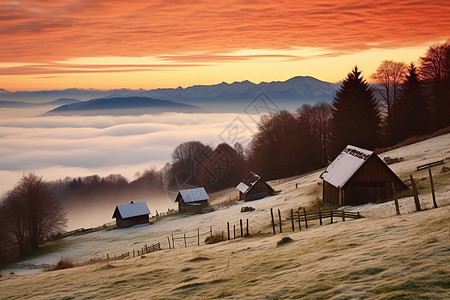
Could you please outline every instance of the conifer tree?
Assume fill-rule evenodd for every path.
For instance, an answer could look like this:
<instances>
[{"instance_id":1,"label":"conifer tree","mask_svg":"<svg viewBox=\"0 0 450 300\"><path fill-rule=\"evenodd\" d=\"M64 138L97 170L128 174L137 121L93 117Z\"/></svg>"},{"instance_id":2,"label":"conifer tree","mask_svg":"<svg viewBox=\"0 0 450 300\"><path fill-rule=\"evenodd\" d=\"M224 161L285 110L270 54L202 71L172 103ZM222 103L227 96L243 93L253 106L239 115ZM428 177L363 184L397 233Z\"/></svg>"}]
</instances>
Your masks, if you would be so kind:
<instances>
[{"instance_id":1,"label":"conifer tree","mask_svg":"<svg viewBox=\"0 0 450 300\"><path fill-rule=\"evenodd\" d=\"M379 145L379 138L380 116L376 101L368 84L363 78L356 65L353 70L345 78L332 103L331 138L331 160L349 144L368 149L373 149Z\"/></svg>"},{"instance_id":2,"label":"conifer tree","mask_svg":"<svg viewBox=\"0 0 450 300\"><path fill-rule=\"evenodd\" d=\"M399 142L410 136L426 133L430 128L430 120L428 110L428 105L425 91L422 82L421 82L415 65L412 62L408 68L408 74L406 75L406 79L402 87L399 100L393 107L392 128L392 132L391 134L394 139L393 142Z\"/></svg>"}]
</instances>

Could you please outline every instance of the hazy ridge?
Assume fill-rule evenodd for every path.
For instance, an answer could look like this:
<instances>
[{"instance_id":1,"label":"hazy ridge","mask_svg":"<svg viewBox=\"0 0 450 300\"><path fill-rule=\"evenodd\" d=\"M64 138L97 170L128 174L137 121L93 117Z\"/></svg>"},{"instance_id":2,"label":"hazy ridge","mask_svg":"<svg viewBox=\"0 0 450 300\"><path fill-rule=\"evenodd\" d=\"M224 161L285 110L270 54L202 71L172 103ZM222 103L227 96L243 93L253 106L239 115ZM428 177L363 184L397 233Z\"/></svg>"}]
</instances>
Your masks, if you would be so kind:
<instances>
[{"instance_id":1,"label":"hazy ridge","mask_svg":"<svg viewBox=\"0 0 450 300\"><path fill-rule=\"evenodd\" d=\"M160 99L192 105L200 106L210 111L231 112L241 111L254 100L262 95L281 108L295 109L304 103L331 102L340 84L326 82L310 77L297 76L285 81L262 82L258 84L247 81L228 83L224 82L213 85L196 85L184 88L161 88L148 90L140 89L135 90L129 89L98 90L92 89L73 89L38 91L21 91L11 92L0 89L0 108L17 103L15 107L23 107L28 105L45 104L50 105L59 103L52 103L53 99L67 98L82 101L92 100L102 98L109 98L146 97L156 99Z\"/></svg>"}]
</instances>

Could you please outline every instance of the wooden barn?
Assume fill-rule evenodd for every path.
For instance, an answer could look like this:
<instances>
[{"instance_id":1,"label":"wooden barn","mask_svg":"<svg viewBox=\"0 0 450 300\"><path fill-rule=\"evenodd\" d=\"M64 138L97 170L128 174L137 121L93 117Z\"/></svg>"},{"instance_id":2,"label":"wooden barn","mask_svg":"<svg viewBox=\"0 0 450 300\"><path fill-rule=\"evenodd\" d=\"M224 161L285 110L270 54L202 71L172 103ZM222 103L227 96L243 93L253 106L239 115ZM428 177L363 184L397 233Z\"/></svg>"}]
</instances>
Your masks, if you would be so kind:
<instances>
[{"instance_id":1,"label":"wooden barn","mask_svg":"<svg viewBox=\"0 0 450 300\"><path fill-rule=\"evenodd\" d=\"M239 191L239 200L249 201L264 198L262 197L270 196L274 194L273 188L268 185L260 176L252 172L250 172L245 179L241 182L236 187Z\"/></svg>"},{"instance_id":2,"label":"wooden barn","mask_svg":"<svg viewBox=\"0 0 450 300\"><path fill-rule=\"evenodd\" d=\"M203 213L204 208L208 207L208 203L209 197L204 188L203 187L199 188L195 188L191 189L180 190L174 202L178 202L178 211L184 213Z\"/></svg>"},{"instance_id":3,"label":"wooden barn","mask_svg":"<svg viewBox=\"0 0 450 300\"><path fill-rule=\"evenodd\" d=\"M337 157L320 176L323 181L323 202L341 206L348 205L354 206L369 203L374 203L385 202L393 198L392 182L397 193L409 189L385 163L375 154L371 151L353 146L348 145Z\"/></svg>"},{"instance_id":4,"label":"wooden barn","mask_svg":"<svg viewBox=\"0 0 450 300\"><path fill-rule=\"evenodd\" d=\"M149 216L150 212L145 202L143 201L139 202L135 202L131 201L132 202L116 206L112 218L116 218L116 228L125 228L140 224L149 224Z\"/></svg>"}]
</instances>

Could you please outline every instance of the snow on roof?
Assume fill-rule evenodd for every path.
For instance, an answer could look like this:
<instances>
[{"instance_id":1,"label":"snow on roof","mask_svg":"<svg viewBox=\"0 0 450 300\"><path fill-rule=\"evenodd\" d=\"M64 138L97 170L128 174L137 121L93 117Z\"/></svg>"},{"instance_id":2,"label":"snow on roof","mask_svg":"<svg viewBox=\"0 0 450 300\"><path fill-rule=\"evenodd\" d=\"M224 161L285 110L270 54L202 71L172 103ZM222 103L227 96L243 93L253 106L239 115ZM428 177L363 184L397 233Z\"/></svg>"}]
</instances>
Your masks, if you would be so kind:
<instances>
[{"instance_id":1,"label":"snow on roof","mask_svg":"<svg viewBox=\"0 0 450 300\"><path fill-rule=\"evenodd\" d=\"M348 145L336 158L327 168L320 176L320 178L332 185L338 188L343 187L347 182L355 173L367 160L373 153L373 151L371 151L353 146Z\"/></svg>"},{"instance_id":2,"label":"snow on roof","mask_svg":"<svg viewBox=\"0 0 450 300\"><path fill-rule=\"evenodd\" d=\"M242 182L240 182L236 188L237 189L241 192L244 193L246 193L250 187L244 183Z\"/></svg>"},{"instance_id":3,"label":"snow on roof","mask_svg":"<svg viewBox=\"0 0 450 300\"><path fill-rule=\"evenodd\" d=\"M190 203L199 201L208 200L209 196L208 195L203 187L199 188L189 189L184 190L180 190L179 193L183 199L184 203Z\"/></svg>"},{"instance_id":4,"label":"snow on roof","mask_svg":"<svg viewBox=\"0 0 450 300\"><path fill-rule=\"evenodd\" d=\"M244 180L236 186L236 190L237 189L243 193L245 194L246 193L256 184L261 177L258 175L252 172L250 172Z\"/></svg>"},{"instance_id":5,"label":"snow on roof","mask_svg":"<svg viewBox=\"0 0 450 300\"><path fill-rule=\"evenodd\" d=\"M151 214L144 200L139 202L134 202L123 204L116 206L116 210L118 210L122 218L128 218L138 216Z\"/></svg>"}]
</instances>

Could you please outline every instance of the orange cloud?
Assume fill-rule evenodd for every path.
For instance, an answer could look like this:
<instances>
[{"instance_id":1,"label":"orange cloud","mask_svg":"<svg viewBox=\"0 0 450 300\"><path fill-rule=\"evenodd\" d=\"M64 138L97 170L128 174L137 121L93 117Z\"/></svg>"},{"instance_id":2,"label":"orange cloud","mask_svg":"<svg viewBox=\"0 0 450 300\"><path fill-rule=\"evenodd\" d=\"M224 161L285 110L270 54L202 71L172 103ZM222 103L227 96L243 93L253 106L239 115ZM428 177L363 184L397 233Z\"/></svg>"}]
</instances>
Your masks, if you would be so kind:
<instances>
[{"instance_id":1,"label":"orange cloud","mask_svg":"<svg viewBox=\"0 0 450 300\"><path fill-rule=\"evenodd\" d=\"M170 57L175 61L186 60L198 61L240 59L222 55L244 49L270 49L275 50L307 47L328 49L332 52L351 53L367 49L405 47L442 40L450 37L450 5L437 1L406 0L369 3L345 0L341 1L324 0L312 1L218 1L158 1L136 0L114 2L107 0L86 1L64 0L30 0L3 2L0 6L0 62L45 63L83 57L120 56L134 57L147 56ZM186 53L209 53L204 56L193 55L185 57Z\"/></svg>"},{"instance_id":2,"label":"orange cloud","mask_svg":"<svg viewBox=\"0 0 450 300\"><path fill-rule=\"evenodd\" d=\"M200 66L204 66L204 64L201 65L197 64L137 64L133 65L125 64L113 64L109 65L101 64L97 65L93 64L85 65L75 65L59 63L52 63L50 64L44 64L24 65L12 67L0 67L0 75L28 75L51 74L64 74L87 73L108 73L125 72L148 71L153 71L165 69L173 69L191 67Z\"/></svg>"}]
</instances>

